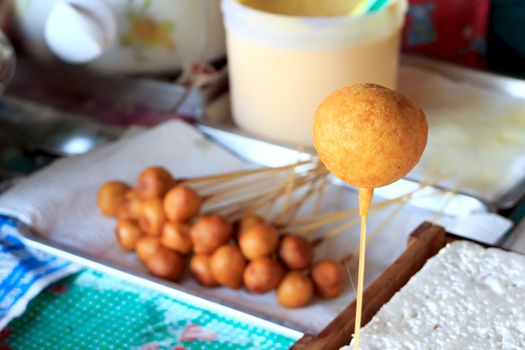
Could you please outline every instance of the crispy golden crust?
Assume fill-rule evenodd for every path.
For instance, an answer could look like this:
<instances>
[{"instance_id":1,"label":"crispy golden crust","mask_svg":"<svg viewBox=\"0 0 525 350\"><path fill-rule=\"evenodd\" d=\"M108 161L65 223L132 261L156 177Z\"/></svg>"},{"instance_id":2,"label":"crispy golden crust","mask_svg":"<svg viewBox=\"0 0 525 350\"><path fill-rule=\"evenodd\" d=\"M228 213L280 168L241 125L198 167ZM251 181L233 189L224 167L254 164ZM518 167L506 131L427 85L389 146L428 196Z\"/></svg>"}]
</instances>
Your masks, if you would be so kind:
<instances>
[{"instance_id":1,"label":"crispy golden crust","mask_svg":"<svg viewBox=\"0 0 525 350\"><path fill-rule=\"evenodd\" d=\"M418 162L426 145L428 128L424 113L414 102L401 93L375 84L358 84L337 90L327 97L317 109L314 120L313 133L315 147L320 158L330 172L347 183L364 188L374 188L387 185L406 175Z\"/></svg>"}]
</instances>

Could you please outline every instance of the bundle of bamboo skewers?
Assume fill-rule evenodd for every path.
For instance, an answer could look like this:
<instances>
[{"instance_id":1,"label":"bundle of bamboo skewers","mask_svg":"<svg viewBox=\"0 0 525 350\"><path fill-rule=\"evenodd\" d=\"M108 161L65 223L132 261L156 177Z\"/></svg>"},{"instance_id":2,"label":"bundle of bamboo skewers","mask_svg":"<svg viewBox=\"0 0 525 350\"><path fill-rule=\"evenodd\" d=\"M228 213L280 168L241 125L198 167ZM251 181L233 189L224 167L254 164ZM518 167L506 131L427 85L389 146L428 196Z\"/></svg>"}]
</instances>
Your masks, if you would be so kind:
<instances>
[{"instance_id":1,"label":"bundle of bamboo skewers","mask_svg":"<svg viewBox=\"0 0 525 350\"><path fill-rule=\"evenodd\" d=\"M345 286L344 264L350 262L355 252L339 261L328 259L314 262L314 251L323 243L346 231L357 223L357 208L329 213L321 213L324 190L329 182L328 172L316 158L281 167L250 169L228 173L177 180L163 167L148 167L138 176L135 188L121 181L109 181L101 186L98 196L98 205L102 213L117 218L115 233L120 246L126 251L134 251L152 275L174 281L180 280L185 272L186 259L190 260L190 274L204 287L224 286L237 289L243 286L250 292L261 294L276 289L277 300L285 307L300 307L308 304L316 295L322 298L335 298L341 294ZM416 190L401 197L381 202L372 207L372 211L400 205L384 223L391 219L419 190ZM299 215L307 202L313 204L311 216ZM379 233L381 226L371 234L370 240ZM319 232L331 226L329 231ZM428 185L421 184L420 189Z\"/></svg>"}]
</instances>

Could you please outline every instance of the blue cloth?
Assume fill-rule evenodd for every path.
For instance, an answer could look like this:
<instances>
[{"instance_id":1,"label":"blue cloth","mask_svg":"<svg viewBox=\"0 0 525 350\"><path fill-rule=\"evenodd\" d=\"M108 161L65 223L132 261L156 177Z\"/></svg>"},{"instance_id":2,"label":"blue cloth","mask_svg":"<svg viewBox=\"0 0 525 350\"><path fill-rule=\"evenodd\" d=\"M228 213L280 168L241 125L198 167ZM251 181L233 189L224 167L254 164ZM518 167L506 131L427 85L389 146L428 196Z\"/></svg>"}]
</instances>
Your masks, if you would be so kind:
<instances>
[{"instance_id":1,"label":"blue cloth","mask_svg":"<svg viewBox=\"0 0 525 350\"><path fill-rule=\"evenodd\" d=\"M25 309L29 301L48 285L59 279L77 271L79 267L70 262L43 252L27 247L20 238L15 221L8 217L0 215L0 329L6 326L11 319L21 314Z\"/></svg>"}]
</instances>

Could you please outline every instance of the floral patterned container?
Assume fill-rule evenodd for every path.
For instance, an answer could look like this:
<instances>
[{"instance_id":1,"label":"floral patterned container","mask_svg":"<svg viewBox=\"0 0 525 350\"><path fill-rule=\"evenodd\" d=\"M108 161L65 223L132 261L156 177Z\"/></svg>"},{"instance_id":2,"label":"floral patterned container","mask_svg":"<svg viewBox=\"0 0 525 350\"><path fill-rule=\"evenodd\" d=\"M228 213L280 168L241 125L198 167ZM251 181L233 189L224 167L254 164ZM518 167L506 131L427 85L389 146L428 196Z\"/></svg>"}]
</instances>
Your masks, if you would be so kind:
<instances>
[{"instance_id":1,"label":"floral patterned container","mask_svg":"<svg viewBox=\"0 0 525 350\"><path fill-rule=\"evenodd\" d=\"M86 64L95 69L110 72L160 72L172 70L194 61L216 59L225 55L224 33L218 0L32 0L16 0L16 22L25 47L30 54L41 59L52 59L54 55L67 62Z\"/></svg>"}]
</instances>

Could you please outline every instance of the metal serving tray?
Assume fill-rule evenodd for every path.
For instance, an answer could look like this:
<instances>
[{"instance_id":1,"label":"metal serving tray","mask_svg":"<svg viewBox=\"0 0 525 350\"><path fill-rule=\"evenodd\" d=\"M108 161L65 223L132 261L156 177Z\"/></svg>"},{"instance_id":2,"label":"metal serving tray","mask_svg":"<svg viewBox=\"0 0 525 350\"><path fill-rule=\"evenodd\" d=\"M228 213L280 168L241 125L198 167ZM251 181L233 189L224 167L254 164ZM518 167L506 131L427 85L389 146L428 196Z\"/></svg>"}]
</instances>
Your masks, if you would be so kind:
<instances>
[{"instance_id":1,"label":"metal serving tray","mask_svg":"<svg viewBox=\"0 0 525 350\"><path fill-rule=\"evenodd\" d=\"M301 338L304 332L310 331L298 325L282 319L276 319L233 304L220 298L205 290L193 288L156 278L147 274L123 267L79 250L50 240L38 234L25 224L17 221L17 227L25 244L77 263L153 289L182 301L201 306L213 311L255 324L280 334L296 339ZM311 158L313 154L309 152L299 152L294 149L250 137L235 131L200 124L196 126L204 135L232 152L244 160L257 165L275 167L296 162L298 160ZM443 201L447 199L447 209L443 214L451 216L462 215L470 213L489 210L486 204L480 200L458 192L451 200L442 196L437 200L430 196L425 200L411 202L412 205L436 212L443 209ZM408 180L402 180L393 187L390 186L378 191L377 195L384 198L393 197L417 188L418 183ZM355 190L333 178L333 185L341 186L350 191ZM438 191L438 189L429 188L429 191Z\"/></svg>"}]
</instances>

